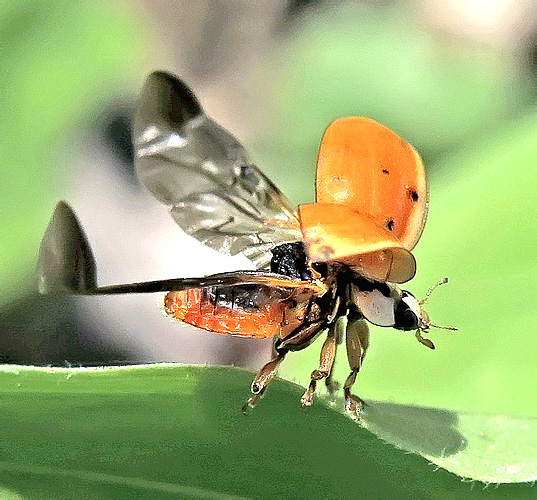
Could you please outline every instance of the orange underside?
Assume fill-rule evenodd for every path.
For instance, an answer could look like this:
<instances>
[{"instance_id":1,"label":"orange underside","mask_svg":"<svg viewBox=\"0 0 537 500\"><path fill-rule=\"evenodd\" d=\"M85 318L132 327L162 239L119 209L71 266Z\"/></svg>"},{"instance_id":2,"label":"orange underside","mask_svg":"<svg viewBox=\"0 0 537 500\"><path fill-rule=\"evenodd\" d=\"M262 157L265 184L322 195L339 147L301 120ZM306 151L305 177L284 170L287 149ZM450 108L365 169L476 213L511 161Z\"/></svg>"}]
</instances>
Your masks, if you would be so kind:
<instances>
[{"instance_id":1,"label":"orange underside","mask_svg":"<svg viewBox=\"0 0 537 500\"><path fill-rule=\"evenodd\" d=\"M282 338L299 326L303 320L305 312L304 308L308 301L300 303L291 310L288 303L284 302L269 303L257 311L248 311L240 308L218 307L204 297L201 288L177 292L169 292L165 298L165 311L174 318L208 331L247 337L264 338L275 336ZM311 290L303 292L311 298Z\"/></svg>"}]
</instances>

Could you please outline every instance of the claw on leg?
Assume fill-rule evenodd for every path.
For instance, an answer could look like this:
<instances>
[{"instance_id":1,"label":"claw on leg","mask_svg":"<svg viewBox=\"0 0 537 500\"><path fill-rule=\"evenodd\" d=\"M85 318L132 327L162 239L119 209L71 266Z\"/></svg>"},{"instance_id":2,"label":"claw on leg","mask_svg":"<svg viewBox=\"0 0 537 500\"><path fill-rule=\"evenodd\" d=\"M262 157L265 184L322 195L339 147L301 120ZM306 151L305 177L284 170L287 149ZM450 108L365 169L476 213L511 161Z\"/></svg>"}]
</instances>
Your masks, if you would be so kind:
<instances>
[{"instance_id":1,"label":"claw on leg","mask_svg":"<svg viewBox=\"0 0 537 500\"><path fill-rule=\"evenodd\" d=\"M244 415L247 415L248 411L256 406L256 405L262 396L264 391L260 392L262 393L257 394L253 394L246 402L242 407L241 410Z\"/></svg>"},{"instance_id":2,"label":"claw on leg","mask_svg":"<svg viewBox=\"0 0 537 500\"><path fill-rule=\"evenodd\" d=\"M310 385L304 394L301 398L301 409L304 409L303 410L307 407L312 405L313 401L313 397L315 390L315 386L310 383Z\"/></svg>"},{"instance_id":3,"label":"claw on leg","mask_svg":"<svg viewBox=\"0 0 537 500\"><path fill-rule=\"evenodd\" d=\"M362 409L365 404L363 400L350 392L346 395L346 406L345 404L346 411L352 414L352 416L359 420L362 415Z\"/></svg>"},{"instance_id":4,"label":"claw on leg","mask_svg":"<svg viewBox=\"0 0 537 500\"><path fill-rule=\"evenodd\" d=\"M344 387L344 394L346 402L345 409L350 413L357 419L360 419L363 406L364 406L364 401L356 395L350 392L352 387L355 382L358 371L356 368L350 374L345 382Z\"/></svg>"},{"instance_id":5,"label":"claw on leg","mask_svg":"<svg viewBox=\"0 0 537 500\"><path fill-rule=\"evenodd\" d=\"M301 407L304 408L312 405L317 382L317 381L322 379L328 377L329 373L319 370L314 370L311 375L311 380L308 388L305 392L301 399Z\"/></svg>"}]
</instances>

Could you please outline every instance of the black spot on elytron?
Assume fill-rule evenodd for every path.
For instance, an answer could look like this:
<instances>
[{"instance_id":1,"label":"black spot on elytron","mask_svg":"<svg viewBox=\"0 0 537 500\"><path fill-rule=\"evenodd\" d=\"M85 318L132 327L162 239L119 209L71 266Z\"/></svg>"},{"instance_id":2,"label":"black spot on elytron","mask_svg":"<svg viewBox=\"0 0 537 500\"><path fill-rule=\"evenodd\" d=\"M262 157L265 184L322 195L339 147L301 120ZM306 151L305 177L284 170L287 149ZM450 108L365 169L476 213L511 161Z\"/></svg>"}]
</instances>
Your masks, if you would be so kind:
<instances>
[{"instance_id":1,"label":"black spot on elytron","mask_svg":"<svg viewBox=\"0 0 537 500\"><path fill-rule=\"evenodd\" d=\"M417 202L419 198L419 196L416 190L412 189L408 189L408 193L410 198L415 202Z\"/></svg>"},{"instance_id":2,"label":"black spot on elytron","mask_svg":"<svg viewBox=\"0 0 537 500\"><path fill-rule=\"evenodd\" d=\"M390 219L388 219L386 223L386 227L391 231L392 231L394 226L395 222L391 217Z\"/></svg>"},{"instance_id":3,"label":"black spot on elytron","mask_svg":"<svg viewBox=\"0 0 537 500\"><path fill-rule=\"evenodd\" d=\"M390 174L389 170L385 169L382 169L382 173L386 175L389 175Z\"/></svg>"}]
</instances>

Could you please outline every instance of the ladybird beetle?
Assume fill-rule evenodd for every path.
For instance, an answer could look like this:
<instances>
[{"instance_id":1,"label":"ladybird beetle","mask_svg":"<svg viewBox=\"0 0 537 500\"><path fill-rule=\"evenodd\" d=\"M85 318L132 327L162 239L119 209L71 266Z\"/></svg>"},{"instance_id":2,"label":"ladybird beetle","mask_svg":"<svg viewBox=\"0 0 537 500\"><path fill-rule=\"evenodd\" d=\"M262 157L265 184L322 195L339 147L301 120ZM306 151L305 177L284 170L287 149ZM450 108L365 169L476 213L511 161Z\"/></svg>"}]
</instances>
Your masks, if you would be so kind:
<instances>
[{"instance_id":1,"label":"ladybird beetle","mask_svg":"<svg viewBox=\"0 0 537 500\"><path fill-rule=\"evenodd\" d=\"M44 293L105 294L167 292L164 301L165 311L174 318L212 332L256 338L273 337L275 357L256 374L244 410L257 404L287 353L308 347L324 331L327 336L321 349L320 362L301 400L303 408L312 404L317 382L323 379L331 392L337 390L331 376L337 346L345 339L350 371L343 387L347 410L359 418L363 401L351 391L369 344L368 322L380 326L414 331L418 341L434 350L433 343L421 335L433 325L423 307L434 286L421 302L397 285L413 278L417 265L411 252L422 233L429 204L424 168L419 153L392 131L367 117L340 118L329 125L321 141L316 174L316 202L295 207L253 163L239 141L206 115L192 91L179 79L162 71L149 75L139 100L134 122L135 166L139 180L158 200L170 206L170 214L184 231L211 248L229 255L244 254L257 270L218 274L199 278L187 278L97 287L95 262L87 239L71 208L64 201L58 204L42 241L39 263L39 292Z\"/></svg>"}]
</instances>

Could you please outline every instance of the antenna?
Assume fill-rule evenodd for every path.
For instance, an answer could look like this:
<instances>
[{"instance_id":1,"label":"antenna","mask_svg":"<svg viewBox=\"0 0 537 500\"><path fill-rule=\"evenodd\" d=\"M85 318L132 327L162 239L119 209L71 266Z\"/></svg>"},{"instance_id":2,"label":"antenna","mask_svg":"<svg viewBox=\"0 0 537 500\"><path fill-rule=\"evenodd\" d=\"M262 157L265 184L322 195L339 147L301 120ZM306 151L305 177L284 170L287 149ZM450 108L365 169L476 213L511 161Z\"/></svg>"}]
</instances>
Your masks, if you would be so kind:
<instances>
[{"instance_id":1,"label":"antenna","mask_svg":"<svg viewBox=\"0 0 537 500\"><path fill-rule=\"evenodd\" d=\"M448 278L444 278L439 281L428 289L425 298L418 302L422 306L426 304L429 297L432 293L434 289L444 284L448 283ZM458 331L458 328L450 326L443 326L437 325L429 321L426 328L431 327L453 331Z\"/></svg>"},{"instance_id":2,"label":"antenna","mask_svg":"<svg viewBox=\"0 0 537 500\"><path fill-rule=\"evenodd\" d=\"M433 323L429 323L429 326L440 329L443 329L453 331L458 331L458 329L457 327L447 326L443 326L437 325Z\"/></svg>"},{"instance_id":3,"label":"antenna","mask_svg":"<svg viewBox=\"0 0 537 500\"><path fill-rule=\"evenodd\" d=\"M420 305L424 305L427 303L429 296L433 293L434 289L444 284L448 283L448 278L443 278L443 279L439 281L434 285L429 288L426 294L425 298L420 301L419 302Z\"/></svg>"}]
</instances>

